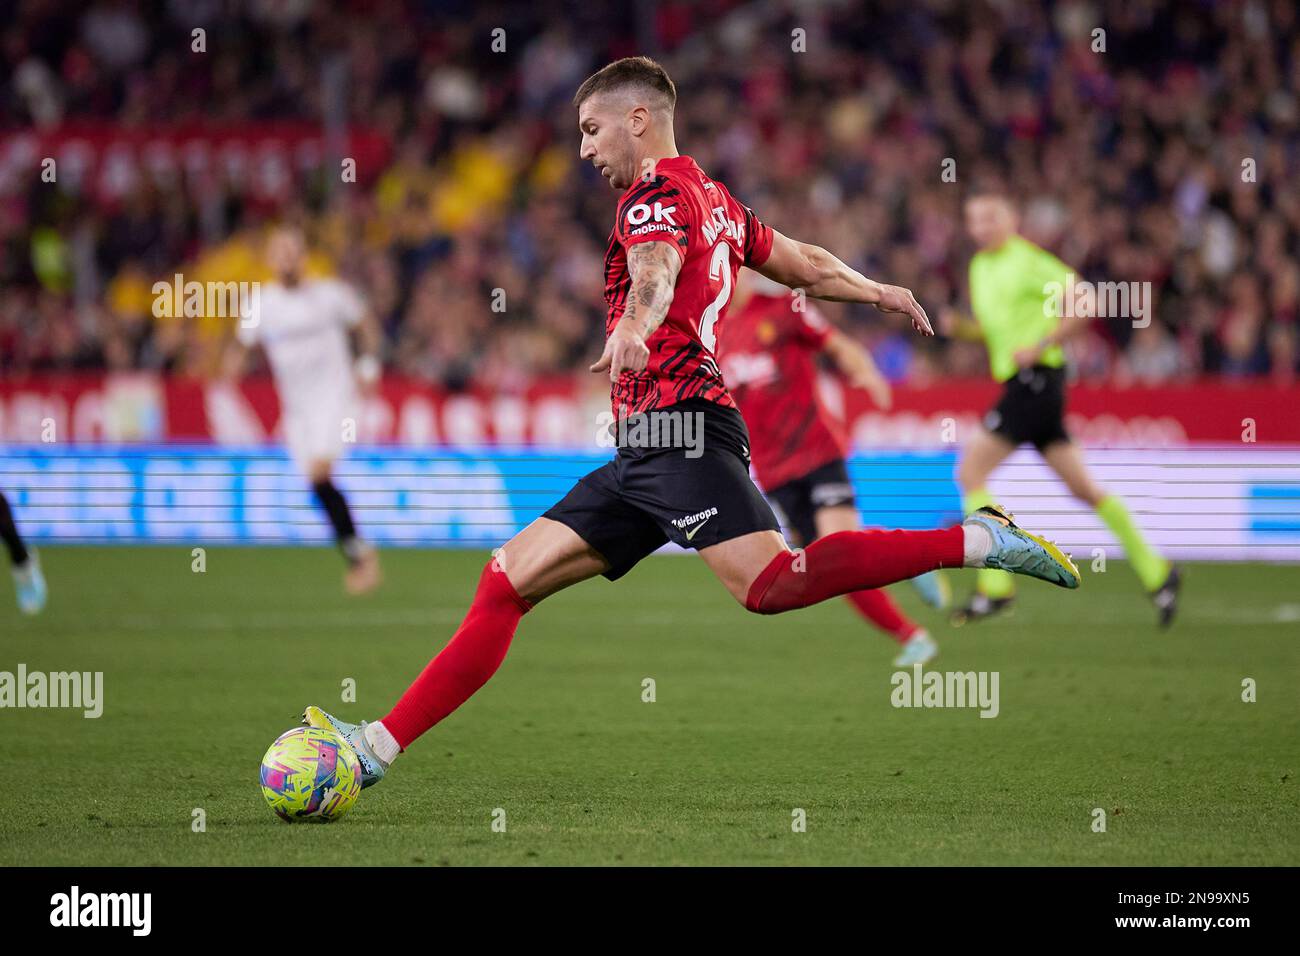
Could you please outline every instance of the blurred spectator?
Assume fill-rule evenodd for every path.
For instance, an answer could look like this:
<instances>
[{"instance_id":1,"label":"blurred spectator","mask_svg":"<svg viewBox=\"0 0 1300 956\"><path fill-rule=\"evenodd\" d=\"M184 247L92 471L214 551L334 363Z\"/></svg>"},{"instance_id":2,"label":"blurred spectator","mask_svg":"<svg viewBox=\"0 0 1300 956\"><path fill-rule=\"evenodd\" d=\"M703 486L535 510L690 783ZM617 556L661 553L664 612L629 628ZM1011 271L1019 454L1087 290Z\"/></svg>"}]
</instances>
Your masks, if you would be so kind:
<instances>
[{"instance_id":1,"label":"blurred spectator","mask_svg":"<svg viewBox=\"0 0 1300 956\"><path fill-rule=\"evenodd\" d=\"M1131 379L1141 384L1155 384L1176 379L1185 371L1183 355L1170 333L1161 323L1154 322L1148 326L1136 331L1117 371L1117 376L1123 381Z\"/></svg>"},{"instance_id":2,"label":"blurred spectator","mask_svg":"<svg viewBox=\"0 0 1300 956\"><path fill-rule=\"evenodd\" d=\"M1123 319L1099 321L1074 349L1079 376L1154 383L1205 374L1295 380L1300 304L1300 20L1293 0L1164 4L1142 0L1063 0L1040 5L889 0L871 4L802 3L796 0L632 3L429 4L406 0L193 0L15 0L0 31L0 126L10 130L94 121L134 130L156 124L236 125L279 119L341 122L377 131L393 144L389 166L332 193L318 176L300 178L269 204L236 175L141 175L116 202L89 197L69 182L0 174L0 370L138 367L202 373L229 324L153 316L150 287L180 271L196 277L256 278L262 226L276 217L302 218L315 239L318 271L338 271L363 288L384 324L392 369L457 388L480 376L511 389L535 376L587 367L603 336L602 262L615 197L578 157L571 91L588 72L614 57L645 51L661 58L679 86L678 143L777 229L824 244L866 273L912 287L931 313L963 312L969 246L960 229L964 186L988 174L1013 184L1023 202L1024 230L1094 281L1150 281L1159 309L1147 329ZM919 382L986 372L978 346L961 340L918 341L866 309L829 306L826 311L869 343L892 376ZM191 48L196 27L207 31L204 53ZM793 51L793 30L803 29L807 52ZM505 51L490 46L495 28L505 29Z\"/></svg>"}]
</instances>

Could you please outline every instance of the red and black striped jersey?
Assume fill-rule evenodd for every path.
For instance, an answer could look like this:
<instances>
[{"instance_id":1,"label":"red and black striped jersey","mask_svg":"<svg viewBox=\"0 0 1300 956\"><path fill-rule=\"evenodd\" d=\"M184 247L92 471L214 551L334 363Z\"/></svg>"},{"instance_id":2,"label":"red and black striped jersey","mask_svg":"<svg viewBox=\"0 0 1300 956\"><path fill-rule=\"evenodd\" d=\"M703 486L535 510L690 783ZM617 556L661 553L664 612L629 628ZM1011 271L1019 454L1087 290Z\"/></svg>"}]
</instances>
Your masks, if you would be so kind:
<instances>
[{"instance_id":1,"label":"red and black striped jersey","mask_svg":"<svg viewBox=\"0 0 1300 956\"><path fill-rule=\"evenodd\" d=\"M756 291L729 319L718 350L720 364L749 430L753 471L760 486L768 492L812 472L825 464L845 457L849 447L845 424L824 405L819 392L816 356L823 351L834 330L812 304L785 294L771 295Z\"/></svg>"},{"instance_id":2,"label":"red and black striped jersey","mask_svg":"<svg viewBox=\"0 0 1300 956\"><path fill-rule=\"evenodd\" d=\"M635 242L660 241L671 243L683 260L666 320L646 341L650 352L647 368L641 372L624 371L612 388L611 403L615 420L697 397L728 407L736 407L725 386L715 356L718 327L725 315L740 266L758 267L771 252L773 233L752 211L735 200L721 183L710 180L690 156L660 159L649 174L641 178L621 196L605 259L606 337L623 315L631 285L626 252Z\"/></svg>"}]
</instances>

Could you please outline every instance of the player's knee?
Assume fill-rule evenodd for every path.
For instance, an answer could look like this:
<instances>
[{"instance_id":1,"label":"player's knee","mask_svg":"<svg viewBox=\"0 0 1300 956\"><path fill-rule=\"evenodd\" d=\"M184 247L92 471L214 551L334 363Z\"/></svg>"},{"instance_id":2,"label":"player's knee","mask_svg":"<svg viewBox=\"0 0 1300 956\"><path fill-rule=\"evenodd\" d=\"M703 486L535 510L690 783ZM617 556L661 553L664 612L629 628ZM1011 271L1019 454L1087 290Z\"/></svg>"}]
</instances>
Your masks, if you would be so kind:
<instances>
[{"instance_id":1,"label":"player's knee","mask_svg":"<svg viewBox=\"0 0 1300 956\"><path fill-rule=\"evenodd\" d=\"M725 578L720 576L720 579L733 599L747 610L757 613L762 613L753 604L755 581L738 577L734 578Z\"/></svg>"},{"instance_id":2,"label":"player's knee","mask_svg":"<svg viewBox=\"0 0 1300 956\"><path fill-rule=\"evenodd\" d=\"M804 552L800 550L784 552L775 556L746 589L742 603L747 610L753 613L766 615L775 614L805 606L803 585L808 577L804 572ZM741 595L733 591L739 601Z\"/></svg>"},{"instance_id":3,"label":"player's knee","mask_svg":"<svg viewBox=\"0 0 1300 956\"><path fill-rule=\"evenodd\" d=\"M1072 492L1077 499L1095 509L1106 496L1104 490L1090 482L1084 482L1071 489Z\"/></svg>"},{"instance_id":4,"label":"player's knee","mask_svg":"<svg viewBox=\"0 0 1300 956\"><path fill-rule=\"evenodd\" d=\"M738 603L748 611L755 614L770 614L776 612L767 608L763 602L761 596L755 596L751 590L743 595L738 593L732 592L732 596L736 599Z\"/></svg>"},{"instance_id":5,"label":"player's knee","mask_svg":"<svg viewBox=\"0 0 1300 956\"><path fill-rule=\"evenodd\" d=\"M751 594L747 595L742 603L746 610L759 615L774 615L805 607L807 603L799 595L790 589L782 588L774 588L758 596Z\"/></svg>"},{"instance_id":6,"label":"player's knee","mask_svg":"<svg viewBox=\"0 0 1300 956\"><path fill-rule=\"evenodd\" d=\"M603 570L607 565L580 539L575 542L580 548L574 551L574 542L568 540L569 530L561 531L547 523L535 523L517 534L502 547L494 551L492 565L502 572L521 597L533 606L551 594Z\"/></svg>"},{"instance_id":7,"label":"player's knee","mask_svg":"<svg viewBox=\"0 0 1300 956\"><path fill-rule=\"evenodd\" d=\"M494 550L488 566L488 570L498 573L507 580L516 592L531 603L535 603L538 598L533 592L535 584L537 563L526 547L520 545L513 539L505 545Z\"/></svg>"},{"instance_id":8,"label":"player's knee","mask_svg":"<svg viewBox=\"0 0 1300 956\"><path fill-rule=\"evenodd\" d=\"M498 551L482 570L474 598L474 605L512 605L525 613L534 604L518 591L500 562Z\"/></svg>"}]
</instances>

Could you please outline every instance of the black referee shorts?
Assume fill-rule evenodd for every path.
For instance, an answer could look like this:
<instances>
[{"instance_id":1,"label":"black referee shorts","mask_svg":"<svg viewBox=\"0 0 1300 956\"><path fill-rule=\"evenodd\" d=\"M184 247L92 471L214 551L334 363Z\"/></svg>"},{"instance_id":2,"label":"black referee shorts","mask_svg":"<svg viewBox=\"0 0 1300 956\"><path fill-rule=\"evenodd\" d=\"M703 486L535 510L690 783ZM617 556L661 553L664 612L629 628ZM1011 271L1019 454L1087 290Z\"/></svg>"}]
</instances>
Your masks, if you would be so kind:
<instances>
[{"instance_id":1,"label":"black referee shorts","mask_svg":"<svg viewBox=\"0 0 1300 956\"><path fill-rule=\"evenodd\" d=\"M581 478L565 497L543 515L571 528L610 563L604 576L613 581L630 571L638 562L670 540L683 547L697 550L757 531L780 530L772 510L749 476L749 435L739 411L702 399L690 399L657 411L663 413L698 416L692 420L702 429L697 453L678 447L621 447L612 461Z\"/></svg>"},{"instance_id":2,"label":"black referee shorts","mask_svg":"<svg viewBox=\"0 0 1300 956\"><path fill-rule=\"evenodd\" d=\"M1040 451L1055 443L1070 440L1064 424L1065 405L1065 369L1042 366L1034 366L1023 370L1006 382L1003 394L996 406L987 413L983 422L988 431L1003 437L1015 445L1030 444Z\"/></svg>"}]
</instances>

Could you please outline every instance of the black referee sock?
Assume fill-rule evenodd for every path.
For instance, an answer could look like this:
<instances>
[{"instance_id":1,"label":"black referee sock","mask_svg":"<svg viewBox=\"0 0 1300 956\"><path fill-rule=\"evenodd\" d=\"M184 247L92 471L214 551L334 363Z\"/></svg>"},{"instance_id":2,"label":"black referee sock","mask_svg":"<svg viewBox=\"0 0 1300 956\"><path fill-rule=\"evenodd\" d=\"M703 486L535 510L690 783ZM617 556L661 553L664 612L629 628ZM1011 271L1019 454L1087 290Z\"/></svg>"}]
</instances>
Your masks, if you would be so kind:
<instances>
[{"instance_id":1,"label":"black referee sock","mask_svg":"<svg viewBox=\"0 0 1300 956\"><path fill-rule=\"evenodd\" d=\"M10 558L15 566L24 565L28 559L29 554L17 530L9 504L4 495L0 492L0 537L4 542L9 552Z\"/></svg>"},{"instance_id":2,"label":"black referee sock","mask_svg":"<svg viewBox=\"0 0 1300 956\"><path fill-rule=\"evenodd\" d=\"M335 533L337 542L349 562L354 564L360 559L362 549L348 505L344 497L330 479L312 484L313 492L328 516Z\"/></svg>"}]
</instances>

